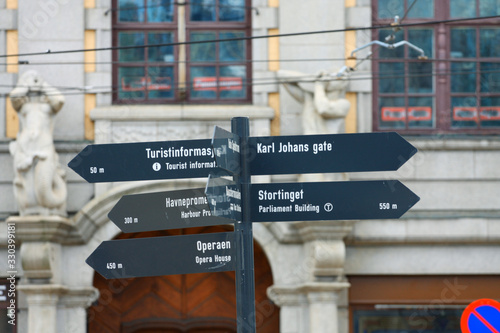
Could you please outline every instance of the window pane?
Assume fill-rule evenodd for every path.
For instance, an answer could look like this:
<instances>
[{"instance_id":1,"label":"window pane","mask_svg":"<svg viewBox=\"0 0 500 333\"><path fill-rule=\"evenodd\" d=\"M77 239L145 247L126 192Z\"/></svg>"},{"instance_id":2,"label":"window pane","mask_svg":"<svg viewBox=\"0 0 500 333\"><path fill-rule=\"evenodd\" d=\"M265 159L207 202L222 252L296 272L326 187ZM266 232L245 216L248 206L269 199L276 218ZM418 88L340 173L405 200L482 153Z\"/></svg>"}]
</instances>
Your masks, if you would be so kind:
<instances>
[{"instance_id":1,"label":"window pane","mask_svg":"<svg viewBox=\"0 0 500 333\"><path fill-rule=\"evenodd\" d=\"M240 41L221 42L219 52L219 61L244 61L246 53L245 50L245 40L238 40ZM221 32L219 36L220 39L226 39L239 38L244 37L244 32Z\"/></svg>"},{"instance_id":2,"label":"window pane","mask_svg":"<svg viewBox=\"0 0 500 333\"><path fill-rule=\"evenodd\" d=\"M476 57L476 36L475 29L465 28L455 28L451 30L451 49L450 56L453 58L465 58Z\"/></svg>"},{"instance_id":3,"label":"window pane","mask_svg":"<svg viewBox=\"0 0 500 333\"><path fill-rule=\"evenodd\" d=\"M245 1L243 0L220 0L219 11L219 21L245 21L245 7L244 9Z\"/></svg>"},{"instance_id":4,"label":"window pane","mask_svg":"<svg viewBox=\"0 0 500 333\"><path fill-rule=\"evenodd\" d=\"M415 1L415 3L412 8L408 12L407 17L410 18L430 18L434 17L434 0L409 0L408 5L408 9Z\"/></svg>"},{"instance_id":5,"label":"window pane","mask_svg":"<svg viewBox=\"0 0 500 333\"><path fill-rule=\"evenodd\" d=\"M147 5L148 22L173 22L173 0L148 0Z\"/></svg>"},{"instance_id":6,"label":"window pane","mask_svg":"<svg viewBox=\"0 0 500 333\"><path fill-rule=\"evenodd\" d=\"M478 120L478 115L475 97L452 97L451 100L452 107L451 110L451 117L452 119L451 124L453 128L476 128Z\"/></svg>"},{"instance_id":7,"label":"window pane","mask_svg":"<svg viewBox=\"0 0 500 333\"><path fill-rule=\"evenodd\" d=\"M480 0L480 16L487 16L500 15L500 1L496 0Z\"/></svg>"},{"instance_id":8,"label":"window pane","mask_svg":"<svg viewBox=\"0 0 500 333\"><path fill-rule=\"evenodd\" d=\"M204 98L205 99L215 99L217 94L217 81L216 68L213 66L203 66L205 67L197 66L199 67L191 66L190 69L190 75L191 89L190 94L191 98L198 99Z\"/></svg>"},{"instance_id":9,"label":"window pane","mask_svg":"<svg viewBox=\"0 0 500 333\"><path fill-rule=\"evenodd\" d=\"M189 46L190 50L190 59L192 62L211 61L216 61L216 43L201 43L199 44L192 44ZM190 35L190 41L194 41L215 40L216 38L216 32L192 32Z\"/></svg>"},{"instance_id":10,"label":"window pane","mask_svg":"<svg viewBox=\"0 0 500 333\"><path fill-rule=\"evenodd\" d=\"M418 47L422 49L427 57L433 57L434 33L433 29L410 29L408 32L408 41ZM409 57L416 58L421 55L420 52L408 47L409 53Z\"/></svg>"},{"instance_id":11,"label":"window pane","mask_svg":"<svg viewBox=\"0 0 500 333\"><path fill-rule=\"evenodd\" d=\"M432 71L433 67L431 62L413 62L408 64L409 72L409 93L430 93L434 92L433 85L433 80Z\"/></svg>"},{"instance_id":12,"label":"window pane","mask_svg":"<svg viewBox=\"0 0 500 333\"><path fill-rule=\"evenodd\" d=\"M400 62L394 63L379 63L379 93L405 93L405 84L404 75L405 77L404 68L404 63Z\"/></svg>"},{"instance_id":13,"label":"window pane","mask_svg":"<svg viewBox=\"0 0 500 333\"><path fill-rule=\"evenodd\" d=\"M224 99L245 98L246 96L246 91L245 87L246 79L246 66L223 66L220 70L220 97Z\"/></svg>"},{"instance_id":14,"label":"window pane","mask_svg":"<svg viewBox=\"0 0 500 333\"><path fill-rule=\"evenodd\" d=\"M403 97L385 97L383 98L379 98L379 127L387 129L389 128L394 129L405 129L406 119L405 101Z\"/></svg>"},{"instance_id":15,"label":"window pane","mask_svg":"<svg viewBox=\"0 0 500 333\"><path fill-rule=\"evenodd\" d=\"M408 128L433 128L435 125L434 102L434 98L430 97L409 97L409 107L408 105L407 110Z\"/></svg>"},{"instance_id":16,"label":"window pane","mask_svg":"<svg viewBox=\"0 0 500 333\"><path fill-rule=\"evenodd\" d=\"M378 0L378 17L381 18L394 18L395 14L401 17L404 15L404 0Z\"/></svg>"},{"instance_id":17,"label":"window pane","mask_svg":"<svg viewBox=\"0 0 500 333\"><path fill-rule=\"evenodd\" d=\"M479 115L482 127L500 127L500 97L485 97L481 99L480 115Z\"/></svg>"},{"instance_id":18,"label":"window pane","mask_svg":"<svg viewBox=\"0 0 500 333\"><path fill-rule=\"evenodd\" d=\"M461 331L460 326L460 320L463 310L459 309L455 310L445 309L424 308L422 305L414 309L408 310L399 309L381 310L360 310L354 311L354 333L394 333L398 332L411 333L430 333L434 332L447 333L456 333Z\"/></svg>"},{"instance_id":19,"label":"window pane","mask_svg":"<svg viewBox=\"0 0 500 333\"><path fill-rule=\"evenodd\" d=\"M481 63L480 66L481 74L480 78L481 86L481 92L488 93L496 93L500 92L500 63Z\"/></svg>"},{"instance_id":20,"label":"window pane","mask_svg":"<svg viewBox=\"0 0 500 333\"><path fill-rule=\"evenodd\" d=\"M120 22L144 22L144 4L143 0L118 0L118 18Z\"/></svg>"},{"instance_id":21,"label":"window pane","mask_svg":"<svg viewBox=\"0 0 500 333\"><path fill-rule=\"evenodd\" d=\"M383 29L379 33L379 41L389 43L395 43L404 39L404 34L403 29L395 33L391 30ZM395 49L390 49L383 47L378 47L379 55L380 58L400 58L404 57L404 47L400 47ZM386 37L391 35L394 34L395 38L390 41L386 41Z\"/></svg>"},{"instance_id":22,"label":"window pane","mask_svg":"<svg viewBox=\"0 0 500 333\"><path fill-rule=\"evenodd\" d=\"M468 92L472 93L476 91L476 64L472 62L461 62L459 63L451 63L451 76L450 74L451 82L451 91L454 93L464 93Z\"/></svg>"},{"instance_id":23,"label":"window pane","mask_svg":"<svg viewBox=\"0 0 500 333\"><path fill-rule=\"evenodd\" d=\"M475 1L467 0L450 0L450 16L454 18L461 17L474 17L476 16L476 12Z\"/></svg>"},{"instance_id":24,"label":"window pane","mask_svg":"<svg viewBox=\"0 0 500 333\"><path fill-rule=\"evenodd\" d=\"M120 67L118 74L119 94L119 99L144 99L145 96L146 84L145 72L143 67Z\"/></svg>"},{"instance_id":25,"label":"window pane","mask_svg":"<svg viewBox=\"0 0 500 333\"><path fill-rule=\"evenodd\" d=\"M190 21L215 21L216 5L216 0L191 0L190 3Z\"/></svg>"},{"instance_id":26,"label":"window pane","mask_svg":"<svg viewBox=\"0 0 500 333\"><path fill-rule=\"evenodd\" d=\"M174 80L174 72L173 67L167 66L169 67L148 67L148 98L174 98L174 91L175 87L173 86Z\"/></svg>"},{"instance_id":27,"label":"window pane","mask_svg":"<svg viewBox=\"0 0 500 333\"><path fill-rule=\"evenodd\" d=\"M117 35L119 40L118 45L119 47L136 46L145 44L144 38L144 34L141 32L121 32ZM118 57L120 62L128 62L145 61L144 48L130 48L128 49L120 49Z\"/></svg>"},{"instance_id":28,"label":"window pane","mask_svg":"<svg viewBox=\"0 0 500 333\"><path fill-rule=\"evenodd\" d=\"M174 60L173 46L160 46L158 47L148 47L148 60L152 62L173 62ZM148 33L148 45L153 44L167 44L173 42L173 33Z\"/></svg>"},{"instance_id":29,"label":"window pane","mask_svg":"<svg viewBox=\"0 0 500 333\"><path fill-rule=\"evenodd\" d=\"M480 57L500 57L500 29L496 28L486 28L484 29L480 29Z\"/></svg>"}]
</instances>

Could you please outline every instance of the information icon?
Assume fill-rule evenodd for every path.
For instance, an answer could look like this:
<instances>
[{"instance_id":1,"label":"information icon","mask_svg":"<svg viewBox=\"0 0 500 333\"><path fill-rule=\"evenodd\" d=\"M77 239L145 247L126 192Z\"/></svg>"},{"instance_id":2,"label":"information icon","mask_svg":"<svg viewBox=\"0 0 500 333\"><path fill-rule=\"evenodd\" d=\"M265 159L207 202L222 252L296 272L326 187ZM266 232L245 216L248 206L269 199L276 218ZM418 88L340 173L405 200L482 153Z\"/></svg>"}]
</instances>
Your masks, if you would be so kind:
<instances>
[{"instance_id":1,"label":"information icon","mask_svg":"<svg viewBox=\"0 0 500 333\"><path fill-rule=\"evenodd\" d=\"M154 172L155 171L159 171L161 168L161 164L159 162L155 162L152 167L153 167Z\"/></svg>"}]
</instances>

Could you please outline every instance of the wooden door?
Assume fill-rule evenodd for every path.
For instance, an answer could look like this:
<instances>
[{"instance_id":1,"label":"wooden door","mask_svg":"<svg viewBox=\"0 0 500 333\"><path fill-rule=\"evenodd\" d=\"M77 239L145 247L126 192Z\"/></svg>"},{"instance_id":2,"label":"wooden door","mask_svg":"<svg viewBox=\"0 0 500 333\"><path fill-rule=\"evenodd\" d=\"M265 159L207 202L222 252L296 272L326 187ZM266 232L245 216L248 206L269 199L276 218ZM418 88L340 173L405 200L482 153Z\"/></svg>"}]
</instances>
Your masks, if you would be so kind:
<instances>
[{"instance_id":1,"label":"wooden door","mask_svg":"<svg viewBox=\"0 0 500 333\"><path fill-rule=\"evenodd\" d=\"M88 333L95 333L236 333L236 311L235 272L220 272L127 279L106 280L97 273L94 277L94 286L100 290L100 299L88 310ZM279 308L268 299L266 293L267 288L272 285L272 275L266 256L258 244L254 242L255 263L256 315L257 333L272 333L279 332ZM129 234L120 234L117 239L163 236L211 232L220 232L233 230L231 226L219 226L166 231Z\"/></svg>"}]
</instances>

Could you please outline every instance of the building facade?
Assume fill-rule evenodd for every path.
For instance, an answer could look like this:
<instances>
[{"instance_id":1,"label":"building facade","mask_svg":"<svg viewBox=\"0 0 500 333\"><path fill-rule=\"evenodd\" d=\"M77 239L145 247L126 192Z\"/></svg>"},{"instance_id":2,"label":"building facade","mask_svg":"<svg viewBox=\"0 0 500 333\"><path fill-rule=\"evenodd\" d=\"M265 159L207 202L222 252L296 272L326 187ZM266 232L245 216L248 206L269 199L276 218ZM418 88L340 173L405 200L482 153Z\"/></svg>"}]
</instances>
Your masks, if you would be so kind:
<instances>
[{"instance_id":1,"label":"building facade","mask_svg":"<svg viewBox=\"0 0 500 333\"><path fill-rule=\"evenodd\" d=\"M500 5L496 0L347 0L343 1L253 0L87 0L83 1L53 0L30 1L0 0L0 160L0 304L2 332L183 332L236 332L234 273L199 274L117 280L105 280L84 262L101 241L139 237L178 235L232 230L230 225L123 235L106 215L124 194L142 193L204 187L206 179L127 182L88 184L66 166L87 144L200 139L211 138L214 125L229 129L231 117L249 117L251 136L298 135L315 132L350 133L397 131L420 151L396 172L345 173L336 177L295 175L259 176L253 182L288 182L325 180L400 180L422 199L399 220L381 220L254 223L257 332L351 332L398 331L459 332L459 318L465 306L478 298L500 299L500 48ZM64 96L64 106L54 118L54 143L67 179L66 216L20 215L14 192L14 160L8 149L22 125L9 97L24 72L35 70ZM318 86L334 94L326 106L339 114L321 117L309 112L322 110L316 99Z\"/></svg>"}]
</instances>

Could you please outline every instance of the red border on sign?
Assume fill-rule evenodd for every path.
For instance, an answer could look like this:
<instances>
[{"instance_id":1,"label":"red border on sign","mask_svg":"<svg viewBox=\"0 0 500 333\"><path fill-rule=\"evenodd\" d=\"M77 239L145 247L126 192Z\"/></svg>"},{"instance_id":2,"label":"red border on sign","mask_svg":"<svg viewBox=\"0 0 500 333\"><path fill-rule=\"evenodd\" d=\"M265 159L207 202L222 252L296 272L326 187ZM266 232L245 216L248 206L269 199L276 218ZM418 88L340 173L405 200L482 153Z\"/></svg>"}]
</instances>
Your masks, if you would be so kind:
<instances>
[{"instance_id":1,"label":"red border on sign","mask_svg":"<svg viewBox=\"0 0 500 333\"><path fill-rule=\"evenodd\" d=\"M467 306L462 314L460 324L462 333L478 333L476 332L471 332L468 326L468 323L470 315L475 312L477 308L481 306L488 305L495 308L500 312L500 302L490 299L480 299L471 303ZM499 332L494 328L488 323L485 323L480 319L492 332Z\"/></svg>"}]
</instances>

